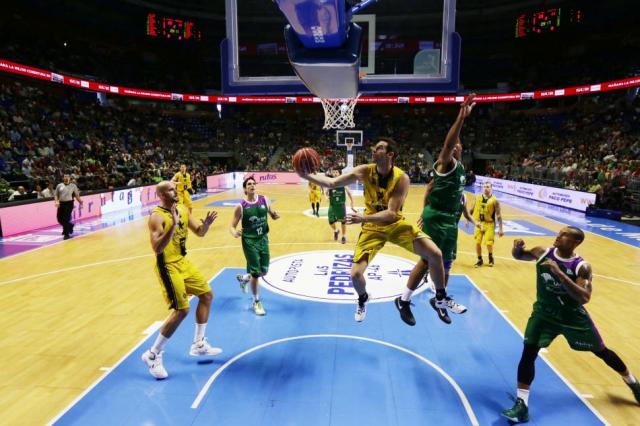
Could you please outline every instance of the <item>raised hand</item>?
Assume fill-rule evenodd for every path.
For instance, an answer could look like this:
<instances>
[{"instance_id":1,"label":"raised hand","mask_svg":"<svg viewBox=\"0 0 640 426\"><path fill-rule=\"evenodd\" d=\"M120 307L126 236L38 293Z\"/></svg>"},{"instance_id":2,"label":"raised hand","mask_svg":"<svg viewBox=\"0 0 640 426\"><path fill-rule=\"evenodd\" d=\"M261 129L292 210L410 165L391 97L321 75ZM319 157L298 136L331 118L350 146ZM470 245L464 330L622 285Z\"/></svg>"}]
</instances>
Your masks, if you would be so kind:
<instances>
[{"instance_id":1,"label":"raised hand","mask_svg":"<svg viewBox=\"0 0 640 426\"><path fill-rule=\"evenodd\" d=\"M212 211L208 212L205 218L206 219L201 219L201 225L207 229L208 229L211 224L215 221L218 215L219 214L215 211Z\"/></svg>"},{"instance_id":2,"label":"raised hand","mask_svg":"<svg viewBox=\"0 0 640 426\"><path fill-rule=\"evenodd\" d=\"M175 203L173 203L171 207L171 211L173 223L174 225L178 223L180 220L180 215L177 208L177 204Z\"/></svg>"},{"instance_id":3,"label":"raised hand","mask_svg":"<svg viewBox=\"0 0 640 426\"><path fill-rule=\"evenodd\" d=\"M471 113L472 109L475 107L476 103L474 102L473 101L476 95L475 93L471 93L465 100L461 105L460 108L459 116L464 119L468 117Z\"/></svg>"},{"instance_id":4,"label":"raised hand","mask_svg":"<svg viewBox=\"0 0 640 426\"><path fill-rule=\"evenodd\" d=\"M525 245L525 244L524 240L520 239L515 239L513 244L513 248L516 249L524 249Z\"/></svg>"}]
</instances>

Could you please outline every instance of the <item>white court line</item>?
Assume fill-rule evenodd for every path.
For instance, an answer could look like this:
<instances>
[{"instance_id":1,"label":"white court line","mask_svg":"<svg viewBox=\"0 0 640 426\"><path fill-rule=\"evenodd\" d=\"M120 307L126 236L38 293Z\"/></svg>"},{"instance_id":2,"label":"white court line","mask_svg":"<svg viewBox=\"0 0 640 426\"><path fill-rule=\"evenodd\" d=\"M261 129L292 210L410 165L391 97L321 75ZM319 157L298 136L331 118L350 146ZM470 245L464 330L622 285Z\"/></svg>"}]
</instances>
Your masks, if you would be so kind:
<instances>
[{"instance_id":1,"label":"white court line","mask_svg":"<svg viewBox=\"0 0 640 426\"><path fill-rule=\"evenodd\" d=\"M1 286L40 277L97 266L100 266L108 264L124 262L153 256L153 254L147 254L115 259L108 260L70 267L21 277L5 281L0 281ZM286 246L307 245L325 245L334 246L336 242L289 242L287 243L270 243L270 247L286 245ZM240 248L240 245L227 245L223 246L217 246L189 249L190 252L216 250L234 248ZM593 274L594 276L624 283L640 287L640 283L602 275L597 274ZM508 257L496 256L494 258L518 262L524 262ZM464 251L458 251L458 253L476 257L475 253Z\"/></svg>"},{"instance_id":2,"label":"white court line","mask_svg":"<svg viewBox=\"0 0 640 426\"><path fill-rule=\"evenodd\" d=\"M125 355L108 370L102 370L106 372L100 377L76 398L47 424L47 426L52 426L56 422L75 406L79 402L112 372L116 370L118 366L122 363L146 341L150 336L145 336ZM215 280L227 267L223 268L211 278L208 282ZM196 296L192 296L188 299L190 300ZM140 368L146 368L143 364Z\"/></svg>"},{"instance_id":3,"label":"white court line","mask_svg":"<svg viewBox=\"0 0 640 426\"><path fill-rule=\"evenodd\" d=\"M633 245L616 239L599 234L584 228L580 225L571 225L572 226L577 226L585 232L619 243L624 244L633 248L638 249L640 248ZM566 226L571 224L569 224L561 221L557 219L540 214L536 214L533 216L549 220ZM514 209L521 211L527 212L528 211L520 207L517 207L507 202L508 201L501 200L500 202L505 204Z\"/></svg>"},{"instance_id":4,"label":"white court line","mask_svg":"<svg viewBox=\"0 0 640 426\"><path fill-rule=\"evenodd\" d=\"M634 286L640 287L640 282L636 282L622 279L604 275L594 273L593 276L596 277L619 282L625 283ZM527 261L515 259L511 257L498 256L494 254L494 258L510 261L517 262L527 262ZM475 252L471 252L459 250L458 253L476 257L478 256Z\"/></svg>"},{"instance_id":5,"label":"white court line","mask_svg":"<svg viewBox=\"0 0 640 426\"><path fill-rule=\"evenodd\" d=\"M547 359L545 355L539 355L550 368L568 387L592 412L596 417L606 425L610 425L602 416L573 386ZM492 300L487 297L470 277L465 274L460 274L466 277L469 281L483 296L513 329L524 339L523 335L520 331L511 321L498 307ZM547 348L542 348L540 352L542 352ZM515 376L515 369L514 374Z\"/></svg>"},{"instance_id":6,"label":"white court line","mask_svg":"<svg viewBox=\"0 0 640 426\"><path fill-rule=\"evenodd\" d=\"M128 257L108 260L81 265L29 275L5 281L0 281L0 286L35 278L72 271L96 266L100 266L108 264L124 262L154 256L153 254L146 254L144 255L132 256ZM293 242L291 243L269 243L270 247L284 245L288 246L301 245L330 245L335 246L336 242L319 242L311 243ZM225 249L234 248L241 248L240 244L235 245L231 245L207 247L189 249L189 252L204 251Z\"/></svg>"},{"instance_id":7,"label":"white court line","mask_svg":"<svg viewBox=\"0 0 640 426\"><path fill-rule=\"evenodd\" d=\"M328 334L319 334L315 335L306 335L290 337L271 341L251 348L233 357L215 371L201 390L194 401L191 406L192 409L197 409L213 383L223 372L228 367L238 360L251 353L256 351L273 345L291 341L315 338L334 338L360 340L374 343L389 347L408 354L428 365L435 370L449 382L456 392L462 403L472 425L477 426L479 422L465 394L455 380L443 369L428 359L406 348L387 342L375 339L365 337L350 335Z\"/></svg>"}]
</instances>

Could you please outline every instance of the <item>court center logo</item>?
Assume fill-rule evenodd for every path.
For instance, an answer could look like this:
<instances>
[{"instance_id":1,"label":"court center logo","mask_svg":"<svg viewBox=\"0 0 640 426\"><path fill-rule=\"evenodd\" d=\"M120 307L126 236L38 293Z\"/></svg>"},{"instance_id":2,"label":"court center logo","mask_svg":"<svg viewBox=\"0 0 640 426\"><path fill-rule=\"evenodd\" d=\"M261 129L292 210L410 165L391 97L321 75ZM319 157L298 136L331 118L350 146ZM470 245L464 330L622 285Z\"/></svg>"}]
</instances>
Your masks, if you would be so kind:
<instances>
[{"instance_id":1,"label":"court center logo","mask_svg":"<svg viewBox=\"0 0 640 426\"><path fill-rule=\"evenodd\" d=\"M357 294L352 284L350 275L353 253L349 251L335 251L314 251L291 254L273 259L270 264L268 273L263 279L262 285L269 290L284 296L300 299L329 303L353 303L357 298ZM365 272L365 276L367 283L367 290L371 295L372 303L390 301L403 293L410 272L416 263L400 257L383 254L378 254L370 264ZM424 286L415 291L419 293L425 290Z\"/></svg>"}]
</instances>

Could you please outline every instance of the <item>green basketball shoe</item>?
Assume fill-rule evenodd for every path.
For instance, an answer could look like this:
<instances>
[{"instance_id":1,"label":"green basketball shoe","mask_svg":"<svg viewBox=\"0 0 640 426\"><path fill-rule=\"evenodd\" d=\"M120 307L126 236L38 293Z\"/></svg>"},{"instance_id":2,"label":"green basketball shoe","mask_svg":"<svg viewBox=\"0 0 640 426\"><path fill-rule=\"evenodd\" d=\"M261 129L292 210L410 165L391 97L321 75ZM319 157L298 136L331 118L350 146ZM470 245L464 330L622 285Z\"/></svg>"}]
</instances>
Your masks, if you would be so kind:
<instances>
[{"instance_id":1,"label":"green basketball shoe","mask_svg":"<svg viewBox=\"0 0 640 426\"><path fill-rule=\"evenodd\" d=\"M502 411L501 415L506 418L512 422L517 423L521 423L528 422L529 418L528 409L524 402L522 398L517 398L513 407L509 409Z\"/></svg>"}]
</instances>

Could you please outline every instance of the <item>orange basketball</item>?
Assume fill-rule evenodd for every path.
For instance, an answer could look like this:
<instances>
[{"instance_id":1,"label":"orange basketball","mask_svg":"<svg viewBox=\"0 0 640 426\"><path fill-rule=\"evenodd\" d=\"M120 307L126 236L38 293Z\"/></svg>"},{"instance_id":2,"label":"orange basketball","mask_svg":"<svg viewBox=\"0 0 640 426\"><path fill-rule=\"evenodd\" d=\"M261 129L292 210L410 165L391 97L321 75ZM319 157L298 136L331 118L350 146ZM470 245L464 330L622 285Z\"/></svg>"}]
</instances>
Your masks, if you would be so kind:
<instances>
[{"instance_id":1,"label":"orange basketball","mask_svg":"<svg viewBox=\"0 0 640 426\"><path fill-rule=\"evenodd\" d=\"M298 150L294 155L292 159L293 167L296 172L300 175L304 175L319 171L321 163L321 157L315 150L311 148L306 147Z\"/></svg>"}]
</instances>

